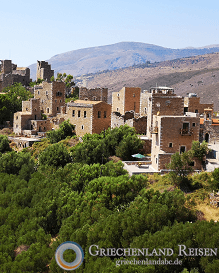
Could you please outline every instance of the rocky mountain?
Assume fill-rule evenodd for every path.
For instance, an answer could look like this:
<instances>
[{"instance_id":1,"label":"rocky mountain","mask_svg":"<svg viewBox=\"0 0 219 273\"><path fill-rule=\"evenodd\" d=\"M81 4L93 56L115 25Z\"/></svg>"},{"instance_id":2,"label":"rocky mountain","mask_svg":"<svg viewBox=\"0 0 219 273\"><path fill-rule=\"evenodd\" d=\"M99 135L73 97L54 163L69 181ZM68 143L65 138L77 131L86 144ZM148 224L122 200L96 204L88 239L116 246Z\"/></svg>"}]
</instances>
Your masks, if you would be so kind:
<instances>
[{"instance_id":1,"label":"rocky mountain","mask_svg":"<svg viewBox=\"0 0 219 273\"><path fill-rule=\"evenodd\" d=\"M148 62L153 63L185 57L194 56L215 52L219 52L219 45L215 45L199 48L195 48L173 49L145 43L127 42L121 42L115 44L81 49L75 50L60 54L58 54L47 60L55 71L55 76L57 72L70 74L76 76L108 70L113 70L121 68L129 67L133 65L142 64ZM34 81L36 78L36 64L34 64L29 66L31 73L31 77Z\"/></svg>"}]
</instances>

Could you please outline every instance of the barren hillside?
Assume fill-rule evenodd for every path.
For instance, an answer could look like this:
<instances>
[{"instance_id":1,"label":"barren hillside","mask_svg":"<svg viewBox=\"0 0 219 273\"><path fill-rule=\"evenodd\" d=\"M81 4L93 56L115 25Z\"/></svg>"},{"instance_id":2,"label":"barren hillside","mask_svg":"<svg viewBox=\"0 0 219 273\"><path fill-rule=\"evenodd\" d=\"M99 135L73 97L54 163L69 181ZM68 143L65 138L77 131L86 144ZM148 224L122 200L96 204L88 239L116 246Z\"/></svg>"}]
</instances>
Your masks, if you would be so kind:
<instances>
[{"instance_id":1,"label":"barren hillside","mask_svg":"<svg viewBox=\"0 0 219 273\"><path fill-rule=\"evenodd\" d=\"M219 53L213 53L204 55L161 62L160 63L148 64L110 71L105 71L95 74L91 74L75 77L76 83L80 86L87 86L88 88L97 87L108 87L109 91L109 102L111 102L111 93L114 91L118 91L124 86L129 86L140 87L144 90L148 90L151 86L159 85L173 87L175 88L175 93L179 95L186 95L186 93L193 92L197 93L201 98L201 102L214 102L215 106L215 110L219 111Z\"/></svg>"}]
</instances>

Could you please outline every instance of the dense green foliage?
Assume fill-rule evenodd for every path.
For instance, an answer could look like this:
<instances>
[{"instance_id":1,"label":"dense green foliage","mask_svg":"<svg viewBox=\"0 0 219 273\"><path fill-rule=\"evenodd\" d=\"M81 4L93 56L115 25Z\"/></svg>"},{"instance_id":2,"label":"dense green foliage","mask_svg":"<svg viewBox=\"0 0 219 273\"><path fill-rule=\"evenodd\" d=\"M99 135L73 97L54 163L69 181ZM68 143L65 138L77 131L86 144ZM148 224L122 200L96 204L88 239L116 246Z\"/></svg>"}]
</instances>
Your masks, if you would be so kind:
<instances>
[{"instance_id":1,"label":"dense green foliage","mask_svg":"<svg viewBox=\"0 0 219 273\"><path fill-rule=\"evenodd\" d=\"M50 146L49 146L40 154L39 159L39 165L42 166L48 166L46 165L57 167L63 167L72 160L71 159L71 158L66 147L62 144L57 143Z\"/></svg>"},{"instance_id":2,"label":"dense green foliage","mask_svg":"<svg viewBox=\"0 0 219 273\"><path fill-rule=\"evenodd\" d=\"M140 175L129 178L123 169L121 162L117 163L108 162L104 165L96 164L91 165L73 164L68 164L63 168L55 169L48 167L44 170L33 173L31 179L27 182L16 175L0 173L0 232L1 236L0 261L0 272L46 272L49 264L50 272L64 272L56 263L54 256L55 251L59 244L66 241L75 241L81 245L85 253L84 263L78 268L77 272L181 272L186 268L190 271L194 268L198 268L199 272L209 272L218 266L218 257L206 256L189 257L185 256L178 257L178 245L184 245L188 248L217 248L219 237L219 223L200 221L196 222L194 214L186 205L186 200L183 193L179 190L161 193L157 191L147 190L147 178ZM116 266L116 261L133 259L133 257L105 257L91 256L88 251L89 246L94 244L104 248L143 248L148 247L150 251L155 248L172 248L174 252L173 256L165 258L174 260L179 257L184 264L175 266L166 266L152 265L148 266L126 265ZM15 258L15 249L22 245L30 247ZM68 252L65 256L66 260L72 261L72 254ZM158 260L158 256L146 258ZM137 257L142 260L147 257ZM52 237L55 239L51 245Z\"/></svg>"},{"instance_id":3,"label":"dense green foliage","mask_svg":"<svg viewBox=\"0 0 219 273\"><path fill-rule=\"evenodd\" d=\"M100 135L96 134L86 134L83 138L83 142L79 144L72 149L72 155L74 162L80 162L89 164L94 163L103 163L107 162L108 157L115 155L122 158L124 160L130 160L132 159L131 155L139 152L143 148L142 142L137 136L134 128L130 127L126 125L118 128L117 127L113 129L108 128L106 131L101 133Z\"/></svg>"},{"instance_id":4,"label":"dense green foliage","mask_svg":"<svg viewBox=\"0 0 219 273\"><path fill-rule=\"evenodd\" d=\"M8 153L3 154L0 158L0 172L11 174L20 175L18 176L26 180L29 180L31 174L34 172L35 168L34 160L31 157L30 153L17 152L13 151Z\"/></svg>"},{"instance_id":5,"label":"dense green foliage","mask_svg":"<svg viewBox=\"0 0 219 273\"><path fill-rule=\"evenodd\" d=\"M189 272L217 272L219 265L219 254L211 256L198 255L189 256L185 255L179 256L179 245L184 245L188 248L217 248L219 240L219 222L197 221L196 214L193 210L192 201L179 189L161 192L148 188L151 182L146 176L140 175L128 176L121 161L117 163L107 162L107 157L111 155L119 155L124 159L129 159L131 154L137 153L142 146L133 129L127 126L114 129L109 129L99 135L87 135L83 137L83 142L70 149L66 144L68 139L52 145L47 138L41 142L34 144L33 148L27 148L20 152L11 151L0 154L0 272L13 273L34 272L66 272L58 266L54 257L57 246L66 241L73 241L79 243L85 254L84 261L77 271L86 273L101 272L125 273L142 272L150 273ZM149 253L154 249L172 248L174 252L172 256L140 256L136 257L104 256L93 256L88 253L90 245L97 245L101 248L148 248ZM202 188L208 190L219 189L219 172L217 168L212 174L204 173L189 177L194 188ZM174 260L178 259L182 261L182 265L145 265L121 264L122 261L131 262L133 258L141 260L156 260L160 259ZM183 170L184 161L188 163L188 155L184 152L184 156L176 155L176 162ZM63 258L70 263L75 257L71 251L66 251ZM65 124L61 128L66 135L72 132L72 128ZM178 176L186 177L188 170L183 173L179 172ZM17 253L18 249L23 246L26 250Z\"/></svg>"},{"instance_id":6,"label":"dense green foliage","mask_svg":"<svg viewBox=\"0 0 219 273\"><path fill-rule=\"evenodd\" d=\"M3 153L7 151L11 151L11 149L9 143L10 143L8 137L4 135L0 135L0 153Z\"/></svg>"},{"instance_id":7,"label":"dense green foliage","mask_svg":"<svg viewBox=\"0 0 219 273\"><path fill-rule=\"evenodd\" d=\"M74 126L71 124L70 124L69 120L62 122L59 127L61 128L51 131L47 132L47 137L50 141L52 143L56 143L64 139L68 136L72 136L75 135L74 131Z\"/></svg>"},{"instance_id":8,"label":"dense green foliage","mask_svg":"<svg viewBox=\"0 0 219 273\"><path fill-rule=\"evenodd\" d=\"M2 124L6 121L13 121L13 116L15 112L23 110L22 109L22 101L25 101L34 96L22 86L21 83L16 83L13 85L5 88L4 87L3 92L7 94L0 94L0 124Z\"/></svg>"}]
</instances>

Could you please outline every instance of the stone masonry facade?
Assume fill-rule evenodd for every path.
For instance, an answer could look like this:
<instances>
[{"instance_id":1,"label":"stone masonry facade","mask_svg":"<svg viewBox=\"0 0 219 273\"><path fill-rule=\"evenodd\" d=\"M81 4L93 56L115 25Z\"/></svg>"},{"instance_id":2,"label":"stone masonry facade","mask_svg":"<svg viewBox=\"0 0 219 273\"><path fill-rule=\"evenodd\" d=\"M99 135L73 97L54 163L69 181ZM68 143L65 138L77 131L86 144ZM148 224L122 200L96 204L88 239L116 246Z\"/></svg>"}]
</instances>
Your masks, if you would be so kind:
<instances>
[{"instance_id":1,"label":"stone masonry facade","mask_svg":"<svg viewBox=\"0 0 219 273\"><path fill-rule=\"evenodd\" d=\"M105 101L107 104L108 98L108 88L97 88L89 89L85 87L80 87L79 90L79 100L99 101Z\"/></svg>"},{"instance_id":2,"label":"stone masonry facade","mask_svg":"<svg viewBox=\"0 0 219 273\"><path fill-rule=\"evenodd\" d=\"M195 97L186 96L184 99L184 108L185 106L184 112L189 112L200 113L198 114L203 115L204 113L204 109L208 108L213 109L214 106L213 103L207 103L201 104L200 101L200 97L195 96Z\"/></svg>"},{"instance_id":3,"label":"stone masonry facade","mask_svg":"<svg viewBox=\"0 0 219 273\"><path fill-rule=\"evenodd\" d=\"M34 86L34 98L39 99L40 101L40 107L43 113L49 117L55 116L56 114L61 112L61 107L65 105L65 83L60 81L55 81L51 82L43 81L42 84Z\"/></svg>"},{"instance_id":4,"label":"stone masonry facade","mask_svg":"<svg viewBox=\"0 0 219 273\"><path fill-rule=\"evenodd\" d=\"M119 113L123 115L128 111L133 111L136 113L140 113L140 104L141 88L137 87L124 87L118 92L113 92L112 95L112 112L121 112Z\"/></svg>"},{"instance_id":5,"label":"stone masonry facade","mask_svg":"<svg viewBox=\"0 0 219 273\"><path fill-rule=\"evenodd\" d=\"M182 152L190 150L192 145L192 141L199 141L199 133L200 125L199 114L190 113L186 116L154 116L152 134L152 152L151 157L152 163L152 167L160 171L167 169L166 165L170 162L171 156L172 155L177 152L182 153ZM197 168L196 164L193 166Z\"/></svg>"},{"instance_id":6,"label":"stone masonry facade","mask_svg":"<svg viewBox=\"0 0 219 273\"><path fill-rule=\"evenodd\" d=\"M66 107L66 111L62 113L57 115L58 118L62 118L65 120L69 120L71 124L75 126L76 135L83 136L87 133L93 134L94 133L99 133L105 129L111 126L111 105L108 104L102 101L89 101L77 100L74 102L67 103Z\"/></svg>"}]
</instances>

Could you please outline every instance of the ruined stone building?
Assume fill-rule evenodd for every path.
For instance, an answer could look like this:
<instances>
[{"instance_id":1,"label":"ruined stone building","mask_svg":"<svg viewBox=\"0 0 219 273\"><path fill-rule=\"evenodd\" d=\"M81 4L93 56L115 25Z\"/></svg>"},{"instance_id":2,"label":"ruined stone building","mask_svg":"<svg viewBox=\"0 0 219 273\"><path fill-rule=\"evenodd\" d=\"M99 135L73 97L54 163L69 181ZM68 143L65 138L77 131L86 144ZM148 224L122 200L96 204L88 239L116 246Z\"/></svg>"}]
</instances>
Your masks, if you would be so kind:
<instances>
[{"instance_id":1,"label":"ruined stone building","mask_svg":"<svg viewBox=\"0 0 219 273\"><path fill-rule=\"evenodd\" d=\"M31 81L32 81L30 78L30 69L26 67L17 67L17 65L12 63L11 60L1 60L0 63L0 93L6 87L11 85L17 82L18 83L20 83L25 86L28 86Z\"/></svg>"},{"instance_id":2,"label":"ruined stone building","mask_svg":"<svg viewBox=\"0 0 219 273\"><path fill-rule=\"evenodd\" d=\"M37 61L37 72L36 79L41 79L45 80L50 81L51 77L54 76L54 70L51 70L51 65L47 64L49 63L45 61Z\"/></svg>"},{"instance_id":3,"label":"ruined stone building","mask_svg":"<svg viewBox=\"0 0 219 273\"><path fill-rule=\"evenodd\" d=\"M107 104L108 98L108 88L95 88L89 89L85 87L80 87L79 90L79 100L99 101L105 101Z\"/></svg>"}]
</instances>

